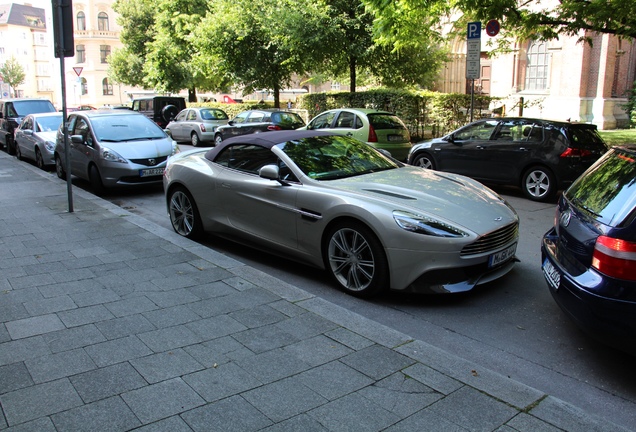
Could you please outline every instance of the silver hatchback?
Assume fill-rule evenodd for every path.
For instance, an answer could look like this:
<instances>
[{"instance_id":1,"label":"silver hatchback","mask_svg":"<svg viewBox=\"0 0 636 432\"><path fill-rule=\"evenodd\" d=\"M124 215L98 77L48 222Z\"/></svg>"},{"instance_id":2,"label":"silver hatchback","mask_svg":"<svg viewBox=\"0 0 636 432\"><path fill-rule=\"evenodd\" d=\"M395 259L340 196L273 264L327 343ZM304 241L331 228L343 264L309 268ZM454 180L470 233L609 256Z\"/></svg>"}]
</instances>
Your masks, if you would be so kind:
<instances>
[{"instance_id":1,"label":"silver hatchback","mask_svg":"<svg viewBox=\"0 0 636 432\"><path fill-rule=\"evenodd\" d=\"M100 194L105 188L154 183L161 184L167 158L179 152L178 144L168 136L166 132L145 116L136 112L111 110L74 111L68 118L68 140L70 159L70 170L71 174L89 181L95 193ZM67 164L63 133L60 127L57 136L54 156L57 176L65 180L67 173Z\"/></svg>"}]
</instances>

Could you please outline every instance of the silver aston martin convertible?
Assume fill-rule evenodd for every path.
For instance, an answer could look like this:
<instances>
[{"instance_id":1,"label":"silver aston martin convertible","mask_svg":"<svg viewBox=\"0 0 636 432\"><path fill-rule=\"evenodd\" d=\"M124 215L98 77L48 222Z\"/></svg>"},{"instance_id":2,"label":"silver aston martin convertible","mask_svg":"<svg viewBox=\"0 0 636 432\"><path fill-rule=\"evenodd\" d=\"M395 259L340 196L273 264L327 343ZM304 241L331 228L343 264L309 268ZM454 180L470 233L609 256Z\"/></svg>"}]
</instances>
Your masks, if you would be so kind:
<instances>
[{"instance_id":1,"label":"silver aston martin convertible","mask_svg":"<svg viewBox=\"0 0 636 432\"><path fill-rule=\"evenodd\" d=\"M444 293L466 291L504 275L514 266L519 220L515 211L498 195L483 185L467 177L406 166L368 145L349 137L314 131L275 131L232 138L213 148L183 152L169 158L164 177L164 187L168 211L174 230L182 236L196 238L207 232L326 269L340 288L356 296L367 297L386 289Z\"/></svg>"}]
</instances>

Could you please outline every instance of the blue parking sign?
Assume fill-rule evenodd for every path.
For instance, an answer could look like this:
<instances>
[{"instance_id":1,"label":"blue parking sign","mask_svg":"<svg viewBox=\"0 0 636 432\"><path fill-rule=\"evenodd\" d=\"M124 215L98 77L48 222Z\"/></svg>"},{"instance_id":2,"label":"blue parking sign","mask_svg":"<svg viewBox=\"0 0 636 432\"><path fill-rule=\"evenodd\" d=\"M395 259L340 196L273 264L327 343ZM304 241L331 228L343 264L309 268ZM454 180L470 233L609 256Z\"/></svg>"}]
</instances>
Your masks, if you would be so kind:
<instances>
[{"instance_id":1,"label":"blue parking sign","mask_svg":"<svg viewBox=\"0 0 636 432\"><path fill-rule=\"evenodd\" d=\"M467 39L480 39L481 37L481 22L470 22L469 24L468 22L467 33Z\"/></svg>"}]
</instances>

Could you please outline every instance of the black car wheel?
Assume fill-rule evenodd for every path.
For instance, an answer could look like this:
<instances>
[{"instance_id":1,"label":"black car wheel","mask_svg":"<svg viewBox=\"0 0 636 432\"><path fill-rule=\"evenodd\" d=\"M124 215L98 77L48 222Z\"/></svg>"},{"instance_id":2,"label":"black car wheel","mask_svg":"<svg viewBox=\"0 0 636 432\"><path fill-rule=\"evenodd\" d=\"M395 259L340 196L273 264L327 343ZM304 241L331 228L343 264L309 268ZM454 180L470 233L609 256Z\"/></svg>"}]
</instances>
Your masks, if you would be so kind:
<instances>
[{"instance_id":1,"label":"black car wheel","mask_svg":"<svg viewBox=\"0 0 636 432\"><path fill-rule=\"evenodd\" d=\"M413 165L416 166L427 169L435 169L435 163L432 157L427 153L420 153L415 157L413 161Z\"/></svg>"},{"instance_id":2,"label":"black car wheel","mask_svg":"<svg viewBox=\"0 0 636 432\"><path fill-rule=\"evenodd\" d=\"M325 266L338 285L346 292L359 297L371 297L386 288L389 274L386 256L382 245L373 232L364 225L353 222L345 222L336 225L328 232L323 250Z\"/></svg>"},{"instance_id":3,"label":"black car wheel","mask_svg":"<svg viewBox=\"0 0 636 432\"><path fill-rule=\"evenodd\" d=\"M180 235L192 239L198 239L203 233L202 222L195 201L189 192L185 188L177 187L170 192L168 204L170 220L174 230Z\"/></svg>"},{"instance_id":4,"label":"black car wheel","mask_svg":"<svg viewBox=\"0 0 636 432\"><path fill-rule=\"evenodd\" d=\"M223 139L221 135L220 134L216 134L214 138L215 144L216 145L220 145L222 143Z\"/></svg>"},{"instance_id":5,"label":"black car wheel","mask_svg":"<svg viewBox=\"0 0 636 432\"><path fill-rule=\"evenodd\" d=\"M17 159L19 160L23 160L23 158L19 147L16 143L15 148L15 154Z\"/></svg>"},{"instance_id":6,"label":"black car wheel","mask_svg":"<svg viewBox=\"0 0 636 432\"><path fill-rule=\"evenodd\" d=\"M8 154L10 155L14 155L15 153L15 142L13 138L9 135L7 135L6 138L6 149Z\"/></svg>"},{"instance_id":7,"label":"black car wheel","mask_svg":"<svg viewBox=\"0 0 636 432\"><path fill-rule=\"evenodd\" d=\"M99 171L95 165L91 165L89 172L89 179L93 192L98 196L102 195L105 191L101 178Z\"/></svg>"},{"instance_id":8,"label":"black car wheel","mask_svg":"<svg viewBox=\"0 0 636 432\"><path fill-rule=\"evenodd\" d=\"M525 171L522 177L521 187L527 198L536 201L545 201L550 199L555 193L555 182L553 174L548 169L539 166L535 166Z\"/></svg>"},{"instance_id":9,"label":"black car wheel","mask_svg":"<svg viewBox=\"0 0 636 432\"><path fill-rule=\"evenodd\" d=\"M40 169L45 170L45 164L40 150L36 146L35 153L36 164Z\"/></svg>"},{"instance_id":10,"label":"black car wheel","mask_svg":"<svg viewBox=\"0 0 636 432\"><path fill-rule=\"evenodd\" d=\"M55 161L56 173L59 178L63 180L66 180L66 173L61 159L56 153L55 157Z\"/></svg>"},{"instance_id":11,"label":"black car wheel","mask_svg":"<svg viewBox=\"0 0 636 432\"><path fill-rule=\"evenodd\" d=\"M191 137L191 142L192 146L196 147L199 145L200 141L197 133L196 132L192 132Z\"/></svg>"}]
</instances>

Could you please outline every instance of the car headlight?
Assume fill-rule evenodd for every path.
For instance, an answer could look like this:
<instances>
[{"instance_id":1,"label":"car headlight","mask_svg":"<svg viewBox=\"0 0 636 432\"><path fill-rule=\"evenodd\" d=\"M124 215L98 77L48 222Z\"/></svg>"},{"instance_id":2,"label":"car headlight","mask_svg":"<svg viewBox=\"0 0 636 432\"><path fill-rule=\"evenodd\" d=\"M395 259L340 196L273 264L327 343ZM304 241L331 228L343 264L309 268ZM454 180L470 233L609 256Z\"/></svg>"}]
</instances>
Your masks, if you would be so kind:
<instances>
[{"instance_id":1,"label":"car headlight","mask_svg":"<svg viewBox=\"0 0 636 432\"><path fill-rule=\"evenodd\" d=\"M398 226L408 231L420 234L429 235L439 237L457 238L470 236L469 234L462 230L452 225L434 218L402 211L394 211L393 216Z\"/></svg>"},{"instance_id":2,"label":"car headlight","mask_svg":"<svg viewBox=\"0 0 636 432\"><path fill-rule=\"evenodd\" d=\"M175 154L180 153L180 148L177 142L173 141L172 144L172 151L170 155L170 156L174 156Z\"/></svg>"},{"instance_id":3,"label":"car headlight","mask_svg":"<svg viewBox=\"0 0 636 432\"><path fill-rule=\"evenodd\" d=\"M47 151L53 152L55 147L55 143L50 141L46 141L44 144L45 147Z\"/></svg>"},{"instance_id":4,"label":"car headlight","mask_svg":"<svg viewBox=\"0 0 636 432\"><path fill-rule=\"evenodd\" d=\"M103 147L100 154L101 158L108 161L112 162L127 163L127 160L125 159L116 152L108 148L104 147Z\"/></svg>"}]
</instances>

